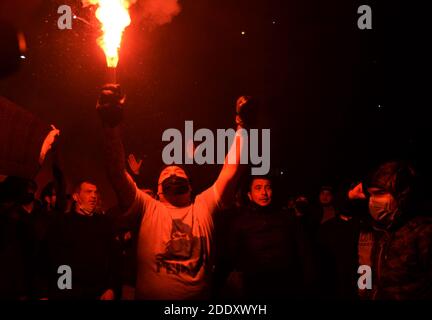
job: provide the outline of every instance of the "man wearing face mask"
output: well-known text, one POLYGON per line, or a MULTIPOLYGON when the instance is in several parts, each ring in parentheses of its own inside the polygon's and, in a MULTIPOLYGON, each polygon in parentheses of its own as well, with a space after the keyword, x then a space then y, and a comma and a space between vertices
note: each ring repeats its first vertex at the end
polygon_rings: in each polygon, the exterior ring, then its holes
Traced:
POLYGON ((418 215, 415 196, 416 174, 412 167, 403 162, 389 162, 382 165, 376 170, 371 173, 364 185, 360 185, 349 192, 350 199, 368 198, 369 212, 372 218, 373 230, 370 246, 359 247, 359 255, 360 265, 364 264, 371 265, 372 271, 372 290, 362 289, 360 295, 373 299, 399 300, 406 299, 432 299, 432 218, 418 215))
POLYGON ((108 176, 115 191, 120 205, 126 211, 126 216, 130 217, 131 223, 141 227, 138 237, 136 299, 176 299, 207 299, 210 295, 210 284, 212 276, 213 256, 213 214, 235 194, 236 185, 242 171, 239 161, 241 153, 244 149, 244 136, 241 129, 251 124, 253 100, 249 97, 238 98, 236 120, 237 128, 236 141, 230 151, 234 163, 225 163, 215 183, 209 188, 192 199, 189 177, 183 169, 177 166, 169 166, 162 170, 158 180, 157 193, 159 200, 154 199, 138 189, 125 169, 125 156, 119 132, 125 98, 121 93, 118 85, 107 85, 103 89, 97 105, 97 110, 103 125, 108 176))
POLYGON ((115 245, 110 223, 107 217, 99 211, 98 206, 99 195, 96 184, 89 181, 84 181, 78 184, 73 195, 75 202, 75 209, 64 215, 59 216, 49 229, 40 259, 44 264, 40 266, 40 288, 39 297, 53 299, 93 299, 110 300, 114 299, 114 290, 116 286, 116 253, 115 245), (60 265, 69 265, 72 270, 72 290, 59 290, 57 283, 59 276, 57 270, 60 265))

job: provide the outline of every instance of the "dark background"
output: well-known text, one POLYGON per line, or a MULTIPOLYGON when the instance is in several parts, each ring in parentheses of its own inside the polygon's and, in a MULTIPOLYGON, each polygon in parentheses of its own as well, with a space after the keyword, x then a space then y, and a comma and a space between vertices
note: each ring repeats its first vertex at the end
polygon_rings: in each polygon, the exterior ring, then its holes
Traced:
MULTIPOLYGON (((336 186, 344 181, 359 180, 374 166, 387 159, 411 159, 424 177, 431 177, 429 149, 429 96, 430 75, 428 71, 430 32, 427 11, 412 2, 402 4, 398 1, 288 0, 185 0, 180 2, 182 11, 171 23, 153 28, 136 18, 126 31, 122 43, 118 79, 128 98, 124 135, 126 151, 135 153, 144 160, 143 173, 150 187, 154 187, 162 164, 161 151, 166 144, 161 141, 162 132, 168 128, 179 128, 183 133, 185 120, 194 120, 194 128, 225 128, 233 126, 235 100, 241 94, 257 95, 264 107, 261 113, 262 125, 271 128, 271 161, 274 172, 281 174, 287 194, 303 192, 314 195, 321 184, 330 183, 336 186), (357 8, 363 4, 372 6, 372 30, 358 30, 357 25, 357 8)), ((75 19, 72 30, 58 30, 57 25, 59 4, 70 4, 78 16, 90 19, 92 13, 87 9, 80 8, 79 1, 44 1, 30 0, 0 4, 1 17, 10 19, 26 33, 29 49, 20 72, 0 82, 0 94, 21 105, 61 130, 61 147, 63 167, 70 185, 83 178, 90 177, 98 181, 106 206, 112 205, 116 201, 104 174, 101 146, 101 130, 95 111, 95 103, 101 86, 108 77, 104 55, 96 43, 97 30, 75 19)), ((189 168, 196 189, 201 190, 213 182, 220 167, 215 165, 195 166, 189 168)), ((40 187, 50 179, 48 161, 38 177, 40 187)))

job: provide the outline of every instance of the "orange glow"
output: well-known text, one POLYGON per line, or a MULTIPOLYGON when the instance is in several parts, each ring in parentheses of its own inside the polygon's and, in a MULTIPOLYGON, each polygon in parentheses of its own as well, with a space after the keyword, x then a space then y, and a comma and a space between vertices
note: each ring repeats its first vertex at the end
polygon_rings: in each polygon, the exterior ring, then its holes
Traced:
POLYGON ((125 29, 130 24, 131 20, 128 9, 136 0, 84 0, 84 5, 97 5, 96 16, 101 23, 102 35, 97 41, 99 46, 103 49, 106 57, 107 66, 114 69, 117 65, 119 60, 119 52, 122 36, 125 29))

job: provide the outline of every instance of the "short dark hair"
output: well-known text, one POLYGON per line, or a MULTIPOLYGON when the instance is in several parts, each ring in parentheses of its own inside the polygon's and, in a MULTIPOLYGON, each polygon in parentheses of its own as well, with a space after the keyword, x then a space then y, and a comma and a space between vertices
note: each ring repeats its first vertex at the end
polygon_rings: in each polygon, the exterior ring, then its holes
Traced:
POLYGON ((416 173, 412 166, 406 162, 402 161, 391 161, 383 164, 369 174, 366 184, 368 188, 374 187, 386 190, 396 196, 401 193, 406 192, 406 190, 410 188, 413 183, 416 176, 416 173))
POLYGON ((249 192, 251 190, 253 182, 258 179, 262 179, 270 181, 270 182, 273 187, 273 178, 269 175, 261 175, 263 176, 257 175, 251 175, 249 179, 248 188, 249 192))
POLYGON ((35 191, 37 190, 37 185, 35 181, 25 178, 13 176, 8 176, 1 184, 0 201, 16 201, 24 194, 28 192, 28 189, 35 191))
POLYGON ((374 187, 382 189, 388 192, 394 196, 402 207, 410 206, 414 190, 417 184, 417 173, 412 165, 405 161, 390 161, 381 165, 370 173, 365 182, 365 189, 374 187))
POLYGON ((91 179, 85 179, 81 180, 75 185, 73 189, 73 193, 79 193, 81 189, 81 186, 85 183, 91 184, 92 185, 97 186, 97 184, 91 179))
POLYGON ((327 185, 323 185, 322 187, 321 185, 320 192, 320 193, 324 191, 328 191, 333 194, 334 194, 334 190, 332 186, 327 185))

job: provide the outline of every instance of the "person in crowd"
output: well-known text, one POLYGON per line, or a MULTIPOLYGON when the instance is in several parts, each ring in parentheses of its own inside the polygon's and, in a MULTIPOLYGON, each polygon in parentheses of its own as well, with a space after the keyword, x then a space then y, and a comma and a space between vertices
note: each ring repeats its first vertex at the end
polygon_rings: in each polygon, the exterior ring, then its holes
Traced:
POLYGON ((240 209, 246 203, 247 203, 245 191, 248 188, 244 186, 245 181, 242 181, 235 197, 235 202, 228 207, 224 209, 216 215, 214 220, 215 228, 215 248, 214 283, 212 295, 212 298, 218 300, 234 300, 244 298, 243 285, 243 276, 233 263, 232 250, 232 242, 230 236, 229 231, 233 222, 236 219, 240 209))
POLYGON ((40 201, 42 205, 42 208, 46 210, 47 212, 51 212, 55 210, 56 207, 57 193, 53 182, 48 182, 44 187, 41 192, 40 197, 40 201))
POLYGON ((364 274, 363 286, 359 288, 362 298, 377 300, 393 300, 432 299, 432 218, 418 211, 418 176, 413 167, 405 161, 391 161, 383 164, 371 172, 365 182, 360 184, 349 192, 349 198, 354 199, 367 199, 370 214, 373 224, 373 231, 367 245, 359 246, 359 264, 371 267, 372 275, 364 274))
POLYGON ((35 293, 34 282, 35 275, 32 266, 34 265, 38 244, 35 227, 35 221, 37 212, 41 210, 41 206, 35 198, 35 194, 37 190, 37 185, 33 180, 15 177, 9 177, 3 182, 4 192, 5 192, 2 207, 1 218, 0 262, 0 298, 25 300, 33 298, 35 293))
POLYGON ((74 210, 67 214, 58 216, 49 229, 41 252, 38 279, 39 298, 45 298, 57 300, 80 299, 86 300, 90 299, 113 300, 115 297, 114 293, 118 280, 118 260, 119 254, 114 241, 114 237, 109 219, 98 210, 99 196, 96 184, 88 180, 84 180, 76 186, 73 196, 75 202, 74 210), (60 266, 66 266, 70 268, 72 276, 72 287, 67 289, 60 288, 58 284, 60 275, 58 271, 60 266))
POLYGON ((341 191, 332 202, 337 204, 338 209, 335 216, 329 219, 320 225, 317 236, 317 248, 320 259, 320 298, 328 300, 348 300, 353 301, 358 299, 358 287, 357 282, 359 275, 357 272, 359 265, 359 247, 365 245, 368 241, 371 230, 365 201, 361 200, 353 201, 349 200, 347 190, 351 190, 355 185, 348 187, 341 186, 341 191))
MULTIPOLYGON (((244 149, 244 137, 242 129, 237 131, 235 142, 229 152, 233 153, 234 163, 226 162, 214 184, 192 200, 191 193, 192 189, 187 172, 178 166, 170 165, 161 171, 158 181, 157 195, 159 200, 154 199, 137 188, 125 169, 125 156, 119 132, 125 98, 121 93, 118 85, 107 85, 103 89, 97 105, 98 113, 103 125, 108 176, 115 191, 120 205, 135 225, 141 225, 138 237, 136 299, 204 299, 210 297, 213 260, 213 214, 235 194, 237 182, 243 170, 240 164, 240 156, 244 149)), ((236 122, 238 129, 244 128, 251 124, 248 120, 252 118, 251 108, 254 104, 250 97, 240 97, 237 102, 237 111, 236 122)))
POLYGON ((250 180, 248 195, 249 202, 246 206, 242 207, 232 224, 230 232, 230 241, 232 262, 235 269, 241 272, 243 279, 243 291, 245 299, 279 299, 312 297, 315 291, 314 284, 316 273, 313 252, 302 226, 294 217, 283 210, 274 200, 273 185, 271 178, 264 176, 252 176, 250 180))
POLYGON ((320 189, 318 197, 318 204, 311 207, 310 221, 311 225, 315 228, 315 235, 317 234, 320 227, 322 225, 327 221, 333 218, 337 215, 337 209, 335 206, 335 198, 334 194, 333 187, 327 185, 323 185, 320 189))
MULTIPOLYGON (((55 220, 56 216, 64 214, 66 211, 67 204, 66 191, 66 184, 64 176, 59 164, 59 139, 56 139, 51 148, 52 162, 52 175, 54 180, 47 183, 42 190, 39 198, 41 205, 41 210, 39 210, 35 216, 35 230, 37 239, 39 245, 45 237, 51 223, 55 220)), ((40 246, 38 245, 37 254, 39 254, 40 246)))
POLYGON ((335 206, 334 199, 334 192, 332 187, 330 186, 322 186, 319 195, 319 202, 321 209, 321 214, 322 218, 320 220, 320 224, 324 224, 327 221, 337 216, 337 210, 335 206))

